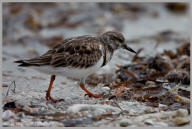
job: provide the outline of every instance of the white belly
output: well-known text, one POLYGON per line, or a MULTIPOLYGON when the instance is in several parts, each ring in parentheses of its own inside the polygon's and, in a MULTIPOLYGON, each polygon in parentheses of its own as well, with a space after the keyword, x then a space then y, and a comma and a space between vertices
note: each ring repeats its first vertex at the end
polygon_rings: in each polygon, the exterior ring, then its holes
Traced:
POLYGON ((73 78, 80 79, 84 78, 93 73, 97 71, 102 65, 103 61, 103 57, 101 57, 99 61, 98 60, 97 64, 94 65, 85 69, 84 67, 83 69, 68 67, 55 67, 49 66, 33 67, 33 68, 41 72, 52 75, 59 75, 73 78))

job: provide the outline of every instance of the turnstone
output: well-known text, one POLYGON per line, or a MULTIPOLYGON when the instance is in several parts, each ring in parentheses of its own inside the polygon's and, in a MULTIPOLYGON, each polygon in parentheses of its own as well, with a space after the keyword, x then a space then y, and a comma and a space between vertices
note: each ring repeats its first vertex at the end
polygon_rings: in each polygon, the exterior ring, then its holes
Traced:
POLYGON ((95 94, 91 93, 88 89, 85 88, 85 81, 88 75, 89 75, 95 72, 100 68, 104 66, 110 61, 115 50, 120 49, 118 48, 123 48, 131 52, 136 53, 135 51, 126 45, 124 36, 119 32, 113 31, 109 31, 97 37, 95 37, 88 35, 79 36, 66 39, 57 44, 53 49, 49 50, 44 54, 38 57, 32 58, 33 59, 19 60, 14 62, 17 63, 21 63, 17 66, 27 67, 31 67, 36 69, 41 72, 52 75, 51 76, 50 81, 48 89, 46 93, 46 99, 51 101, 56 102, 56 100, 52 98, 50 94, 54 80, 55 80, 56 75, 63 75, 63 76, 75 78, 80 80, 80 86, 88 95, 96 98, 100 97, 100 94, 95 94))

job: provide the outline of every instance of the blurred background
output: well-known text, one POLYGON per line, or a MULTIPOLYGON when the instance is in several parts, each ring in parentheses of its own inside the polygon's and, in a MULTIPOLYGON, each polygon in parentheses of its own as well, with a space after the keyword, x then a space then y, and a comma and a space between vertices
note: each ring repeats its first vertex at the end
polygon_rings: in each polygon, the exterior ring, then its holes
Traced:
MULTIPOLYGON (((54 46, 57 42, 64 39, 68 37, 77 36, 86 34, 93 35, 97 35, 107 31, 108 30, 117 30, 123 33, 126 39, 131 43, 137 39, 144 37, 150 36, 154 36, 160 33, 167 32, 170 36, 171 32, 175 33, 180 33, 179 35, 184 38, 189 37, 189 20, 188 5, 184 3, 117 3, 3 3, 3 46, 10 45, 20 45, 20 44, 35 48, 40 53, 46 50, 43 46, 50 47, 54 46), (39 44, 41 44, 41 48, 39 48, 39 44)), ((156 43, 158 39, 155 39, 149 42, 152 45, 156 43)), ((177 39, 177 36, 173 37, 177 39)), ((21 55, 24 56, 22 52, 21 55)))

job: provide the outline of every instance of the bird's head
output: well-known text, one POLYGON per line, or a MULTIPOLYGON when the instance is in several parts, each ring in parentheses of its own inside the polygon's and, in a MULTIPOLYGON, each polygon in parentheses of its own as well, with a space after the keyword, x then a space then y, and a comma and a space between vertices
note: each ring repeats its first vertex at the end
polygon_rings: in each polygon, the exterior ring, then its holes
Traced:
POLYGON ((107 45, 110 49, 115 50, 121 48, 125 49, 131 52, 136 53, 135 51, 126 45, 124 36, 119 32, 115 31, 110 31, 103 33, 100 37, 101 42, 102 42, 107 45))

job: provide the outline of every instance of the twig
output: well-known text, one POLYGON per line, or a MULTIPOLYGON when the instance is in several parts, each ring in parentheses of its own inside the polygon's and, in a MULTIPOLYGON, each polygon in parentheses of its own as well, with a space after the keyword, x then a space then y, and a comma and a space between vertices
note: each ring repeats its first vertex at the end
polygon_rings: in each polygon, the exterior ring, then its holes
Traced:
POLYGON ((10 88, 12 92, 15 93, 16 85, 15 81, 12 81, 10 85, 9 85, 7 89, 6 96, 8 96, 10 90, 10 88), (11 89, 12 85, 13 87, 13 89, 11 89))
POLYGON ((132 60, 133 61, 137 58, 141 51, 143 51, 143 48, 140 48, 136 53, 132 60))
POLYGON ((128 70, 123 68, 122 66, 116 65, 118 67, 124 72, 135 79, 138 80, 140 78, 137 76, 138 75, 134 73, 129 71, 128 70))

